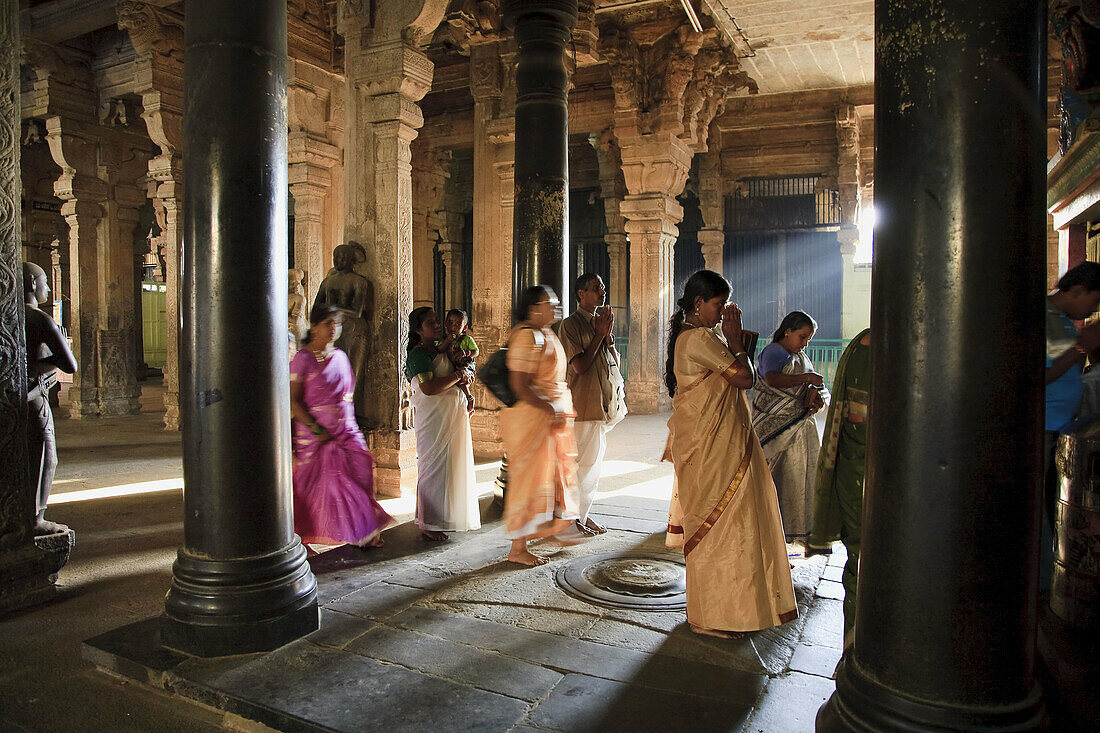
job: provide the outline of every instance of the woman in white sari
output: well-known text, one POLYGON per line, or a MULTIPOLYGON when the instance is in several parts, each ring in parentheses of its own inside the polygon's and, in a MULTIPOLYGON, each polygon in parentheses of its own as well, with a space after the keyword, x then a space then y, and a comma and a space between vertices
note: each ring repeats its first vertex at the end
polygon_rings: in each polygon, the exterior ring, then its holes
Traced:
POLYGON ((753 427, 760 441, 776 487, 787 540, 806 537, 812 529, 815 476, 821 443, 814 416, 828 403, 828 393, 804 350, 818 328, 815 320, 803 311, 793 311, 784 318, 773 335, 772 343, 765 347, 757 360, 758 375, 753 402, 753 427))
POLYGON ((413 310, 409 317, 409 344, 405 372, 412 385, 411 401, 417 442, 418 476, 416 522, 425 539, 435 541, 449 539, 445 532, 475 530, 481 527, 467 400, 457 385, 469 382, 464 372, 456 372, 447 354, 436 351, 434 344, 442 338, 442 326, 432 308, 423 307, 413 310))

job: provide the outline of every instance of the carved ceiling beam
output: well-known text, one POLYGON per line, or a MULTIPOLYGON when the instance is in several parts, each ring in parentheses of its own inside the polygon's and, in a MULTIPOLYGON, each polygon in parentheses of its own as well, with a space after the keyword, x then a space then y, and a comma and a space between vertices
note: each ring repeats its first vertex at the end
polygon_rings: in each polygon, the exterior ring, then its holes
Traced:
POLYGON ((464 55, 468 54, 471 45, 499 40, 502 36, 503 26, 501 0, 449 0, 444 17, 432 36, 431 44, 435 47, 455 49, 464 55))
POLYGON ((143 112, 148 134, 164 156, 178 156, 182 146, 183 18, 176 10, 159 7, 152 3, 126 0, 118 4, 118 26, 128 33, 137 55, 135 62, 135 91, 142 96, 143 112))

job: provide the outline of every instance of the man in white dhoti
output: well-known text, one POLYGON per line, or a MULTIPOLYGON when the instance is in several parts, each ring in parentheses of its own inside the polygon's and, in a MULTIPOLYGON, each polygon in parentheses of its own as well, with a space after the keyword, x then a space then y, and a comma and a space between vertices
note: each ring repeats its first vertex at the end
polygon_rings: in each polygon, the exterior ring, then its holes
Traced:
POLYGON ((554 327, 568 359, 567 382, 572 395, 575 413, 575 439, 578 455, 578 481, 580 486, 579 529, 591 534, 607 531, 588 515, 597 491, 606 444, 606 433, 626 415, 624 384, 620 369, 620 359, 613 340, 614 315, 610 306, 605 306, 606 288, 602 278, 594 273, 585 273, 578 277, 574 285, 578 300, 578 310, 554 327))

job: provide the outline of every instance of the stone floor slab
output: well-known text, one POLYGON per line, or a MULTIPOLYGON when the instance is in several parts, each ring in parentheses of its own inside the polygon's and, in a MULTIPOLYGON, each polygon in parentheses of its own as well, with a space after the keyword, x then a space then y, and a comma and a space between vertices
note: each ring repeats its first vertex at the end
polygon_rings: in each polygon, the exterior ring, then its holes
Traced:
POLYGON ((680 731, 732 733, 741 729, 751 710, 749 706, 732 704, 727 701, 655 690, 639 684, 619 682, 570 673, 531 713, 527 721, 540 728, 580 733, 591 731, 612 733, 617 731, 667 733, 671 731, 680 731))
POLYGON ((830 679, 841 656, 841 650, 826 646, 817 646, 801 643, 796 648, 789 665, 791 670, 819 676, 830 679))
POLYGON ((599 523, 610 529, 632 532, 648 535, 659 533, 663 534, 667 528, 667 518, 663 520, 654 520, 608 514, 598 512, 593 515, 599 523))
POLYGON ((516 724, 528 710, 525 702, 440 679, 344 651, 322 648, 308 644, 294 644, 211 680, 210 684, 223 694, 247 701, 251 708, 244 716, 279 729, 333 730, 355 732, 367 730, 404 731, 504 731, 516 724))
POLYGON ((745 733, 813 733, 817 711, 833 693, 835 686, 832 681, 821 677, 794 672, 785 676, 771 680, 745 729, 745 733))
POLYGON ((843 600, 845 595, 844 589, 841 583, 836 581, 823 579, 816 589, 816 594, 818 597, 836 600, 843 600))
MULTIPOLYGON (((474 646, 552 669, 627 682, 637 682, 656 689, 687 694, 700 694, 750 704, 759 692, 762 677, 729 666, 698 662, 692 665, 691 677, 683 675, 683 660, 659 652, 648 654, 633 650, 518 628, 431 609, 414 608, 392 619, 392 623, 443 639, 474 646)), ((751 645, 751 642, 732 642, 725 640, 726 645, 751 645)))
POLYGON ((376 627, 347 647, 347 651, 488 691, 527 701, 535 701, 545 696, 562 678, 562 674, 526 662, 451 641, 406 630, 376 627))
POLYGON ((344 648, 348 644, 369 631, 375 625, 369 621, 354 615, 322 607, 320 611, 320 626, 318 630, 308 635, 305 639, 317 645, 335 648, 344 648))
POLYGON ((825 646, 839 650, 843 648, 843 603, 838 600, 822 598, 817 598, 809 610, 802 633, 801 640, 807 644, 825 646))
POLYGON ((402 611, 431 594, 426 589, 380 581, 350 594, 327 605, 326 609, 367 619, 382 620, 402 611))

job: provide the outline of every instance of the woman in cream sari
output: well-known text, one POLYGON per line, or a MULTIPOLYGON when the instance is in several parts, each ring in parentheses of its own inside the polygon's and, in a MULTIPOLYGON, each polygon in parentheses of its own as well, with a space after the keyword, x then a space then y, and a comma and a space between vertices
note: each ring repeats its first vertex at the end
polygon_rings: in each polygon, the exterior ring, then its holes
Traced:
POLYGON ((557 319, 558 301, 552 290, 544 286, 534 286, 523 293, 516 307, 517 324, 509 336, 507 357, 510 385, 517 398, 513 406, 501 411, 500 421, 505 451, 508 458, 508 484, 505 496, 504 520, 506 535, 513 543, 507 559, 518 564, 531 566, 544 564, 548 559, 529 552, 526 545, 527 540, 556 535, 559 542, 571 544, 584 538, 574 524, 579 517, 580 496, 576 473, 577 454, 573 434, 573 404, 566 380, 567 361, 561 343, 549 327, 557 319))
POLYGON ((481 527, 467 401, 457 385, 469 383, 465 372, 456 372, 447 354, 436 350, 434 345, 442 336, 442 326, 432 308, 422 307, 412 311, 409 317, 409 345, 406 363, 406 374, 412 385, 411 404, 416 435, 418 472, 416 522, 425 540, 439 541, 449 539, 445 532, 477 530, 481 527))
POLYGON ((749 407, 744 391, 754 386, 753 367, 742 347, 740 308, 726 302, 731 288, 719 274, 704 269, 690 277, 670 326, 666 381, 673 398, 673 413, 669 422, 671 455, 674 462, 687 569, 687 618, 694 632, 733 638, 784 623, 798 617, 777 497, 765 458, 751 425, 749 407), (712 330, 721 321, 722 337, 712 330))
POLYGON ((773 335, 772 343, 765 347, 756 362, 758 374, 753 402, 753 426, 761 445, 777 490, 786 538, 805 538, 812 528, 815 477, 820 444, 815 416, 828 402, 821 375, 817 374, 804 350, 818 328, 814 319, 802 311, 793 311, 784 318, 773 335))

